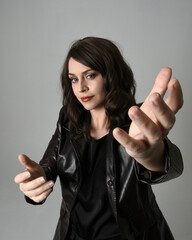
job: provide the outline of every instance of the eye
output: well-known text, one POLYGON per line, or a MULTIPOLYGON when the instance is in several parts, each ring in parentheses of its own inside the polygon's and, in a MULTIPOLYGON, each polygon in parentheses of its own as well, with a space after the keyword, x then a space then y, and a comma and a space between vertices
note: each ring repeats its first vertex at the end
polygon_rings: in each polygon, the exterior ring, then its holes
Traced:
POLYGON ((78 80, 77 78, 69 78, 72 83, 76 83, 78 80))
POLYGON ((96 74, 94 73, 92 73, 86 76, 88 77, 86 78, 90 79, 94 79, 96 76, 96 74))

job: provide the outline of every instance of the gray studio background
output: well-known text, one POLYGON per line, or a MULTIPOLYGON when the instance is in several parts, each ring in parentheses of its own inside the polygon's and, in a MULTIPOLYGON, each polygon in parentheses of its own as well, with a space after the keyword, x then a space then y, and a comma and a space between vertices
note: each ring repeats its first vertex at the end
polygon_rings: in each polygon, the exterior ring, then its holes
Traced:
POLYGON ((169 66, 173 68, 173 75, 180 79, 185 97, 185 104, 182 110, 177 114, 177 123, 169 136, 180 148, 183 154, 185 169, 181 177, 166 183, 153 187, 159 204, 177 240, 192 240, 192 234, 192 177, 191 142, 192 132, 191 128, 192 116, 191 100, 192 82, 192 9, 192 0, 131 0, 99 0, 95 1, 89 0, 0 0, 0 157, 0 239, 7 240, 15 239, 24 240, 52 239, 58 218, 61 199, 59 180, 56 184, 54 191, 43 206, 32 206, 25 203, 23 196, 18 187, 13 180, 17 173, 23 170, 17 159, 18 153, 24 153, 28 155, 34 160, 39 161, 42 156, 54 130, 61 104, 60 74, 65 56, 71 42, 88 35, 103 37, 110 39, 116 42, 134 71, 137 84, 137 102, 143 101, 151 89, 156 75, 162 67, 169 66))

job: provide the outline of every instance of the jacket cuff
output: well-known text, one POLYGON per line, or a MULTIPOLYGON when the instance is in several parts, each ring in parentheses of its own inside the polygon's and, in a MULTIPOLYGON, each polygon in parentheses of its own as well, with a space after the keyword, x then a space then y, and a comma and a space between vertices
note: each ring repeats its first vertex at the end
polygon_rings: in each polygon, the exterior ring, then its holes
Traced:
POLYGON ((33 205, 42 205, 46 200, 46 199, 41 202, 38 203, 34 201, 28 197, 24 195, 26 202, 33 205))
POLYGON ((159 172, 155 171, 151 171, 147 169, 142 165, 136 161, 135 162, 135 167, 137 178, 138 180, 143 182, 145 183, 152 184, 156 184, 162 182, 166 177, 170 168, 170 157, 168 144, 166 139, 164 139, 164 146, 165 144, 164 154, 165 164, 164 171, 159 172))

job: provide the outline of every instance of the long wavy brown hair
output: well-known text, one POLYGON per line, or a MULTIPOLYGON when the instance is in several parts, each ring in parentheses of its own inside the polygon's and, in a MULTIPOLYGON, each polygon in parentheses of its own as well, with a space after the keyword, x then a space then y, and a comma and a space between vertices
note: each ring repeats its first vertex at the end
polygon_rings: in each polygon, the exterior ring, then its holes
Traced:
POLYGON ((90 137, 90 123, 91 117, 90 112, 86 110, 76 98, 72 90, 71 81, 68 76, 68 64, 70 57, 81 63, 100 73, 104 79, 104 85, 106 92, 106 96, 104 105, 109 122, 109 126, 110 130, 118 126, 122 126, 127 120, 127 112, 130 107, 135 104, 135 82, 132 70, 126 62, 116 45, 111 41, 106 39, 95 37, 87 37, 73 43, 67 55, 63 68, 61 76, 61 81, 63 92, 63 104, 69 120, 69 128, 71 132, 78 131, 83 132, 84 136, 88 138, 90 137))

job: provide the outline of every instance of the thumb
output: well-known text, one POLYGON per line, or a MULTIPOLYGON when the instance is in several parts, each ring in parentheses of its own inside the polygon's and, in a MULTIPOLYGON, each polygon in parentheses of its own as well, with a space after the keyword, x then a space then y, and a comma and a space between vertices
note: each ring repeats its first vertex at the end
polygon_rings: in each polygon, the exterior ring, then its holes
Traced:
POLYGON ((26 167, 26 168, 30 170, 31 169, 35 168, 38 164, 30 159, 29 157, 23 154, 20 154, 18 157, 19 160, 22 165, 26 167))

